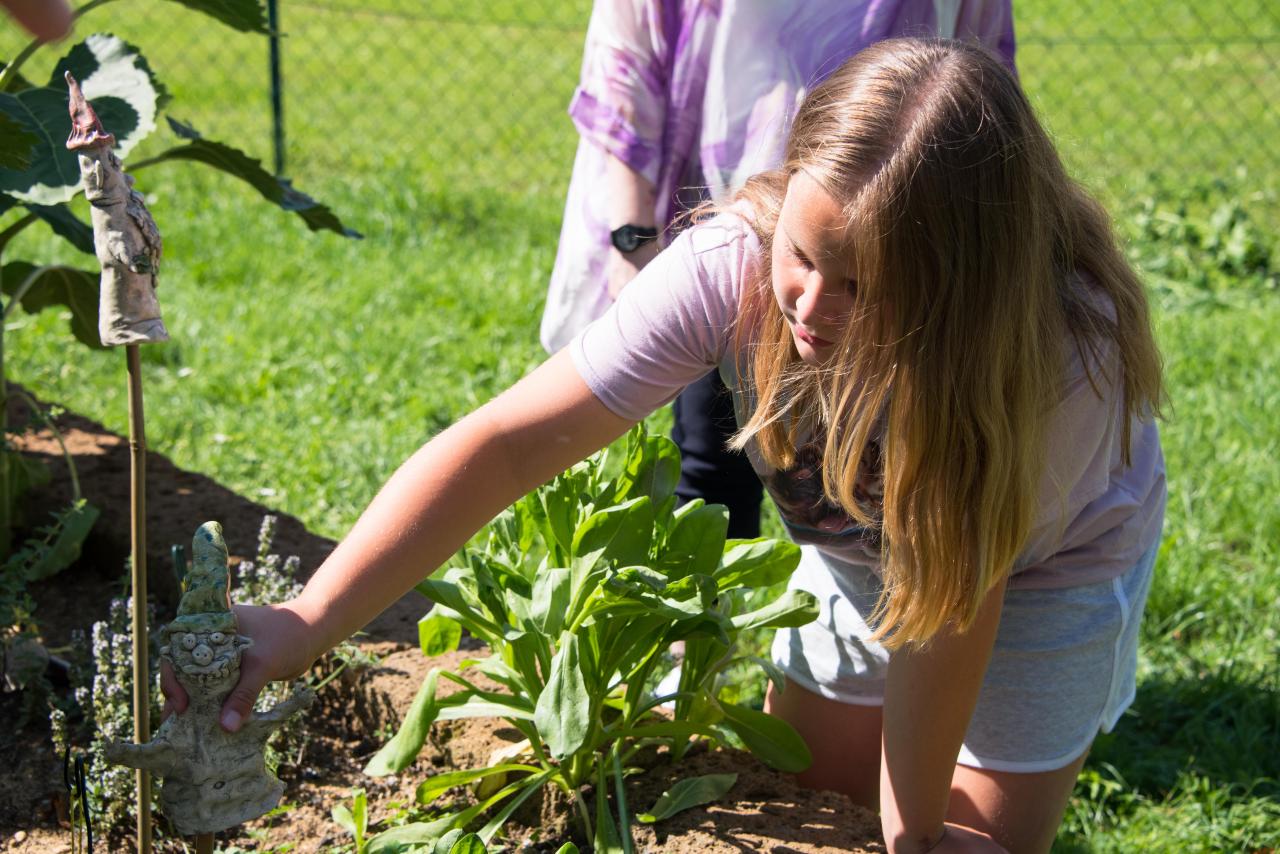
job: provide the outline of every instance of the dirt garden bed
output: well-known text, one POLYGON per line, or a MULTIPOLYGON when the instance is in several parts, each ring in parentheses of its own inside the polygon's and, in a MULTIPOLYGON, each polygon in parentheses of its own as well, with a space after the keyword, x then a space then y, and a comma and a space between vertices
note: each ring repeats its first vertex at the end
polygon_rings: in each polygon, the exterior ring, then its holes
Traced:
MULTIPOLYGON (((431 664, 416 647, 416 623, 429 603, 412 592, 369 625, 359 645, 381 659, 355 683, 333 682, 309 714, 310 739, 298 764, 281 770, 288 808, 270 820, 260 820, 219 838, 219 846, 271 852, 291 843, 296 854, 335 850, 351 840, 329 816, 333 805, 349 801, 353 788, 366 789, 374 822, 393 814, 397 804, 412 804, 417 782, 442 770, 485 766, 493 751, 519 738, 516 731, 486 720, 438 723, 417 762, 396 777, 370 778, 360 770, 398 724, 431 664)), ((737 751, 696 751, 679 765, 682 776, 736 771, 739 780, 724 802, 686 811, 657 826, 636 829, 638 852, 883 852, 876 818, 841 795, 800 789, 790 778, 737 751)), ((127 440, 74 413, 57 419, 68 451, 74 456, 84 495, 103 512, 78 564, 32 589, 46 646, 56 649, 68 644, 73 630, 105 618, 109 601, 124 590, 123 568, 129 549, 129 450, 127 440)), ((148 454, 147 542, 150 583, 164 620, 171 613, 177 590, 168 562, 171 544, 188 543, 195 528, 207 519, 221 521, 234 561, 253 553, 262 516, 273 511, 199 474, 179 469, 160 453, 148 454)), ((9 772, 0 776, 0 851, 51 853, 71 850, 62 772, 43 720, 18 728, 11 723, 0 729, 0 764, 9 772)), ((573 830, 563 812, 550 805, 526 810, 522 823, 508 824, 510 850, 551 851, 573 830)), ((275 512, 279 518, 274 552, 301 557, 304 574, 319 565, 336 543, 310 533, 297 519, 275 512)), ((68 499, 70 489, 54 436, 42 431, 18 440, 23 451, 48 461, 56 479, 30 510, 32 520, 68 499)), ((644 809, 678 779, 673 765, 653 756, 651 770, 630 780, 628 798, 644 809)), ((0 693, 0 720, 17 721, 21 698, 0 693)), ((95 844, 95 851, 132 850, 131 840, 95 844)), ((21 424, 25 417, 14 405, 9 422, 21 424)), ((475 648, 453 654, 475 657, 475 648)))

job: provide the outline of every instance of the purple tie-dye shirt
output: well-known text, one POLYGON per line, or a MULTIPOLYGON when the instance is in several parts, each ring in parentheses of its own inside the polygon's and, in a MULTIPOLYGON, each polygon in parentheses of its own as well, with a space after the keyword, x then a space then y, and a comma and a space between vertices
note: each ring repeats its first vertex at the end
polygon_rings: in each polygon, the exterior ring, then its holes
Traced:
POLYGON ((568 111, 581 134, 540 335, 545 348, 554 352, 611 304, 604 272, 610 243, 604 175, 609 153, 649 180, 657 188, 655 222, 666 229, 685 206, 705 198, 723 201, 752 174, 777 166, 792 117, 807 91, 860 49, 884 38, 912 35, 977 39, 999 53, 1012 68, 1015 48, 1010 0, 596 0, 589 25, 580 81, 568 111))

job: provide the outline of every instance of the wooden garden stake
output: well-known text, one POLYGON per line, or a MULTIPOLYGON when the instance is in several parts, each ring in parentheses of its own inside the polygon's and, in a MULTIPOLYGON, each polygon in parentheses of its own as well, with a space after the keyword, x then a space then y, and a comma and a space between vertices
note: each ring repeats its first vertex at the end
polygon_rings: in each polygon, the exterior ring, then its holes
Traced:
MULTIPOLYGON (((131 560, 133 696, 134 742, 142 745, 150 740, 149 715, 150 711, 147 610, 146 530, 145 525, 145 456, 146 450, 140 353, 137 343, 125 347, 129 389, 129 406, 128 419, 131 468, 131 560)), ((152 800, 150 773, 139 768, 136 772, 137 822, 137 847, 140 854, 151 851, 150 805, 152 800)))
MULTIPOLYGON (((125 346, 129 393, 129 436, 131 460, 131 546, 133 661, 133 707, 135 743, 144 744, 150 739, 149 665, 148 658, 145 515, 145 433, 139 344, 169 340, 154 291, 162 246, 159 231, 140 194, 112 150, 116 138, 105 130, 72 75, 66 72, 72 128, 66 148, 77 152, 86 198, 90 204, 96 254, 102 268, 99 307, 99 333, 103 346, 125 346)), ((136 786, 137 812, 137 852, 150 854, 152 848, 150 815, 151 783, 148 771, 138 769, 136 786)))

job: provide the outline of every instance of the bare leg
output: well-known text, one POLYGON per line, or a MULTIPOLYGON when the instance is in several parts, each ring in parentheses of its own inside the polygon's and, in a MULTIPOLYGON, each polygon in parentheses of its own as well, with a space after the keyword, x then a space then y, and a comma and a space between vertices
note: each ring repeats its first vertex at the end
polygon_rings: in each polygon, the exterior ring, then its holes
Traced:
POLYGON ((1014 854, 1037 854, 1049 851, 1085 757, 1081 757, 1066 767, 1053 771, 1034 773, 1015 773, 986 770, 957 765, 953 778, 948 820, 986 833, 1014 854))
POLYGON ((805 689, 788 679, 785 690, 779 694, 771 685, 766 698, 765 710, 787 721, 799 732, 813 754, 813 765, 796 776, 800 784, 809 788, 832 790, 846 794, 857 804, 878 812, 879 802, 878 792, 882 715, 881 706, 862 706, 837 702, 805 689))

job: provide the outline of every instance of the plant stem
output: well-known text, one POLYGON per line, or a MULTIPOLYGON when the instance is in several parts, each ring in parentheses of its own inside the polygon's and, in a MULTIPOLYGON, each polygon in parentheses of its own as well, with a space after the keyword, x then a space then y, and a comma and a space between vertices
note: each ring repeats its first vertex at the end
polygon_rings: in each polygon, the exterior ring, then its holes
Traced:
MULTIPOLYGON (((0 264, 0 554, 9 555, 11 551, 12 531, 11 533, 12 520, 10 512, 10 480, 7 432, 7 383, 4 371, 4 317, 7 313, 7 307, 3 305, 2 275, 4 270, 0 264)), ((4 244, 0 241, 0 254, 4 244)))
MULTIPOLYGON (((574 800, 579 810, 585 833, 585 839, 589 842, 594 839, 593 830, 589 812, 581 795, 580 789, 575 787, 573 791, 574 800)), ((597 793, 598 798, 603 793, 597 793)))
POLYGON ((10 240, 27 227, 39 219, 35 213, 30 213, 15 222, 0 233, 0 250, 1 252, 10 240))
POLYGON ((619 743, 615 742, 611 751, 615 787, 619 817, 619 828, 622 839, 624 854, 633 854, 632 838, 624 787, 622 770, 618 755, 619 743))
POLYGON ((78 502, 82 496, 78 475, 73 459, 66 446, 62 435, 51 418, 39 406, 36 400, 30 395, 24 392, 19 392, 19 396, 23 398, 36 416, 51 432, 58 443, 67 466, 73 492, 73 500, 78 502))
POLYGON ((3 312, 3 319, 7 319, 14 306, 19 303, 29 289, 33 286, 40 276, 48 272, 62 270, 76 271, 76 269, 65 265, 47 265, 36 269, 29 274, 15 290, 13 296, 3 312))

